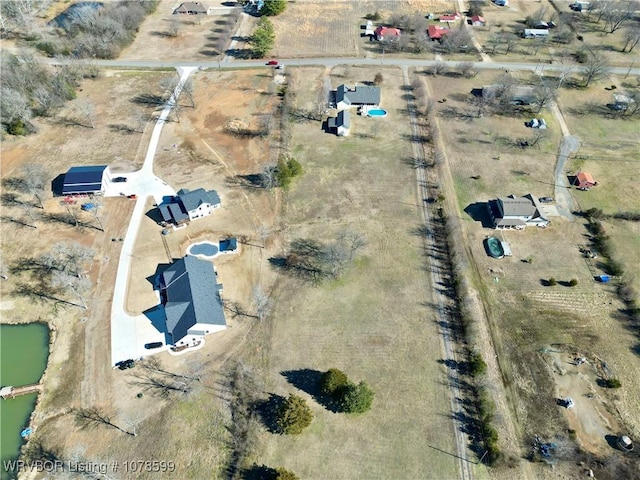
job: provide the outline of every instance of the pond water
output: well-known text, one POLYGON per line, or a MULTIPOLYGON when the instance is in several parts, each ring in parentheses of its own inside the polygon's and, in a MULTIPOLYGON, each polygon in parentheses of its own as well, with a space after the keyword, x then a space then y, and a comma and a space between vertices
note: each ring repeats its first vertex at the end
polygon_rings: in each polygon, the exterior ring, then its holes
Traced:
POLYGON ((86 2, 80 2, 72 5, 53 19, 51 23, 60 28, 66 28, 76 19, 85 14, 84 12, 96 10, 104 5, 102 2, 88 1, 86 2))
MULTIPOLYGON (((49 330, 46 324, 38 323, 30 323, 21 325, 0 325, 0 386, 12 386, 17 387, 39 382, 46 367, 49 350, 49 330)), ((23 442, 19 434, 27 426, 37 398, 37 394, 31 394, 5 400, 0 399, 0 455, 2 463, 0 467, 0 476, 1 480, 15 478, 5 470, 5 461, 17 459, 23 442)))

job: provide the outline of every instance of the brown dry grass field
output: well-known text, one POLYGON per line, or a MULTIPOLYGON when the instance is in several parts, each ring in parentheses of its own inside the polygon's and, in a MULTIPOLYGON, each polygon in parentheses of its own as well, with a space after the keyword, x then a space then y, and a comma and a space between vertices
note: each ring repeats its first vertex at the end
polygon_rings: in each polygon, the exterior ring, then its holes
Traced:
POLYGON ((318 0, 301 0, 288 4, 287 9, 284 13, 272 19, 276 32, 276 44, 271 54, 277 57, 289 58, 323 56, 342 56, 347 57, 374 56, 378 54, 377 44, 361 37, 361 25, 366 24, 365 15, 379 11, 383 21, 393 13, 403 13, 412 14, 416 12, 446 12, 456 8, 454 0, 398 0, 364 1, 335 0, 318 2, 318 0))
MULTIPOLYGON (((577 51, 587 46, 600 55, 605 55, 607 59, 612 65, 621 66, 628 66, 637 56, 637 52, 624 53, 620 51, 624 43, 624 28, 606 36, 602 31, 604 24, 604 19, 599 24, 595 24, 595 16, 592 16, 592 21, 587 21, 586 13, 572 12, 568 6, 571 2, 547 0, 535 1, 519 0, 521 1, 511 1, 509 7, 499 7, 489 2, 484 9, 484 17, 487 23, 485 27, 473 27, 476 37, 486 52, 490 54, 495 61, 506 62, 525 62, 540 61, 544 63, 557 62, 560 56, 573 54, 577 51), (508 54, 504 54, 504 46, 497 47, 496 54, 491 54, 492 47, 487 40, 494 34, 521 32, 525 27, 524 22, 527 16, 535 14, 541 7, 547 11, 545 19, 550 20, 554 15, 558 18, 556 22, 559 28, 571 21, 575 26, 575 32, 569 44, 562 44, 551 42, 536 49, 536 40, 519 38, 515 49, 508 54), (578 40, 576 35, 582 35, 583 41, 578 40), (559 13, 555 10, 554 5, 558 8, 559 13)), ((552 29, 551 35, 555 34, 552 29)))
MULTIPOLYGON (((230 15, 172 15, 173 8, 182 3, 171 0, 161 0, 155 12, 147 17, 143 23, 133 43, 123 51, 119 58, 135 60, 161 60, 168 61, 177 60, 192 61, 205 60, 209 61, 221 59, 220 53, 216 47, 218 38, 228 29, 234 31, 237 25, 231 25, 230 15), (168 34, 172 29, 177 24, 177 35, 172 37, 168 34)), ((213 1, 211 2, 200 2, 209 7, 219 7, 223 2, 213 1)))
MULTIPOLYGON (((343 278, 315 286, 283 274, 276 292, 276 309, 272 326, 261 325, 258 337, 266 336, 248 355, 265 373, 266 392, 282 395, 295 392, 308 400, 315 415, 314 424, 300 437, 262 433, 256 464, 282 465, 304 478, 455 478, 456 472, 455 458, 442 453, 455 451, 444 370, 441 366, 440 338, 433 311, 428 306, 431 287, 423 264, 421 239, 414 231, 421 224, 414 170, 404 162, 412 153, 407 138, 411 132, 405 108, 400 70, 385 69, 381 104, 390 114, 382 120, 352 116, 352 136, 343 139, 324 132, 319 122, 294 125, 292 146, 295 156, 303 164, 304 173, 287 194, 285 221, 288 226, 285 239, 310 238, 330 242, 342 228, 363 233, 369 242, 365 252, 343 278), (372 411, 356 417, 332 413, 315 402, 309 395, 288 382, 282 372, 306 369, 322 371, 332 367, 340 368, 356 381, 364 380, 377 392, 372 411)), ((314 103, 323 72, 319 69, 301 69, 294 72, 298 106, 303 108, 314 103)), ((379 70, 353 67, 344 79, 344 69, 336 69, 337 76, 330 76, 333 88, 343 82, 369 82, 379 70)))
MULTIPOLYGON (((486 302, 501 366, 507 378, 507 386, 516 395, 512 398, 518 421, 528 439, 537 434, 544 438, 569 439, 568 426, 554 400, 559 393, 548 358, 541 351, 555 344, 606 362, 623 387, 613 392, 596 387, 603 405, 628 432, 638 435, 640 427, 634 407, 638 402, 637 334, 619 314, 624 305, 615 297, 615 286, 596 283, 576 245, 586 243, 584 221, 578 217, 573 223, 556 216, 548 228, 497 232, 485 228, 463 211, 468 205, 511 193, 553 196, 553 175, 559 138, 559 127, 550 113, 544 110, 541 116, 549 122, 548 138, 540 148, 524 152, 505 145, 500 139, 505 136, 524 136, 522 124, 524 116, 517 118, 489 116, 461 122, 450 112, 468 109, 467 98, 472 87, 493 82, 496 73, 482 73, 472 80, 452 82, 443 77, 428 78, 431 89, 447 99, 447 103, 436 103, 438 118, 454 183, 466 246, 474 264, 470 273, 475 286, 486 302), (511 244, 513 256, 498 260, 487 257, 482 239, 495 235, 511 244), (544 280, 551 277, 560 280, 578 279, 578 287, 544 286, 544 280), (530 257, 533 263, 522 262, 530 257)), ((638 211, 632 172, 637 172, 637 138, 638 120, 611 120, 592 113, 573 117, 572 106, 578 111, 582 102, 607 101, 602 85, 595 85, 587 91, 561 90, 560 103, 572 133, 585 140, 579 153, 588 159, 580 162, 599 174, 605 184, 616 183, 616 191, 600 189, 587 205, 588 192, 573 192, 583 209, 598 205, 601 200, 605 209, 638 211)), ((638 224, 617 222, 606 226, 614 242, 628 256, 622 261, 637 275, 638 255, 637 238, 630 240, 638 224)), ((578 430, 578 439, 587 450, 607 456, 613 454, 602 436, 578 430)))
MULTIPOLYGON (((104 199, 104 233, 88 227, 82 231, 57 223, 38 222, 37 235, 7 219, 24 220, 20 209, 3 205, 2 260, 15 267, 22 257, 36 257, 57 240, 78 241, 97 250, 90 273, 94 286, 87 311, 69 307, 54 309, 51 301, 34 302, 11 292, 28 274, 12 274, 2 286, 2 321, 48 320, 57 331, 45 382, 46 388, 34 418, 38 440, 64 458, 76 455, 85 460, 175 460, 177 472, 164 478, 202 478, 210 475, 221 476, 227 462, 226 399, 220 368, 242 347, 252 317, 229 314, 230 329, 208 340, 202 350, 181 357, 159 356, 165 368, 177 372, 191 369, 193 364, 205 365, 201 386, 191 396, 170 401, 147 392, 140 384, 141 368, 125 372, 110 369, 109 326, 112 288, 121 244, 110 239, 124 236, 134 203, 129 199, 111 198, 104 199), (130 437, 112 428, 82 429, 76 422, 71 408, 99 407, 121 426, 138 425, 138 437, 130 437), (20 235, 34 236, 31 242, 16 242, 20 235)), ((184 107, 178 120, 166 123, 158 149, 156 172, 177 188, 216 188, 224 203, 215 215, 167 237, 171 256, 183 256, 189 243, 205 239, 216 240, 231 233, 247 240, 239 253, 216 261, 226 299, 251 315, 251 289, 260 283, 267 292, 273 280, 265 260, 275 252, 274 236, 256 242, 257 228, 263 224, 275 231, 273 223, 279 196, 256 190, 239 189, 230 181, 233 177, 257 172, 270 157, 264 155, 266 139, 259 137, 240 141, 224 132, 223 127, 228 118, 253 116, 273 108, 274 95, 268 93, 272 77, 251 71, 239 73, 199 73, 195 79, 197 108, 184 107)), ((130 101, 139 94, 159 93, 158 82, 170 73, 108 72, 101 79, 83 82, 78 101, 91 99, 98 113, 95 130, 56 122, 42 123, 39 134, 2 143, 2 179, 19 176, 22 163, 37 160, 48 168, 52 177, 74 165, 109 163, 115 171, 131 171, 141 165, 152 128, 151 121, 143 134, 127 133, 116 125, 133 125, 136 110, 153 113, 130 101)), ((132 272, 129 308, 137 313, 155 304, 152 286, 145 278, 154 274, 157 263, 168 263, 158 226, 146 217, 141 228, 132 272)), ((46 214, 63 210, 55 197, 45 205, 46 214)), ((72 115, 73 101, 59 116, 72 115)))

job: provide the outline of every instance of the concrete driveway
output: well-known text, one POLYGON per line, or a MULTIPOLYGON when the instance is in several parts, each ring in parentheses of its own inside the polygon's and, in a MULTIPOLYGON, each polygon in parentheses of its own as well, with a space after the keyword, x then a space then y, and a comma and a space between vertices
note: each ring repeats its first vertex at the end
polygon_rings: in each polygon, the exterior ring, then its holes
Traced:
POLYGON ((142 168, 135 172, 116 175, 128 178, 127 182, 117 183, 111 182, 107 187, 105 196, 115 196, 136 194, 137 198, 136 203, 122 247, 114 289, 111 314, 111 361, 113 365, 122 360, 138 358, 167 349, 166 345, 159 349, 147 350, 143 345, 153 342, 165 342, 165 335, 153 325, 162 323, 164 314, 161 308, 153 310, 152 314, 146 315, 142 314, 134 316, 128 314, 125 309, 129 281, 145 281, 133 275, 130 277, 131 263, 138 232, 143 217, 148 196, 154 197, 155 203, 162 203, 162 197, 175 195, 175 189, 153 174, 153 162, 163 126, 179 96, 185 82, 196 67, 178 68, 180 80, 167 104, 162 111, 155 125, 142 168))

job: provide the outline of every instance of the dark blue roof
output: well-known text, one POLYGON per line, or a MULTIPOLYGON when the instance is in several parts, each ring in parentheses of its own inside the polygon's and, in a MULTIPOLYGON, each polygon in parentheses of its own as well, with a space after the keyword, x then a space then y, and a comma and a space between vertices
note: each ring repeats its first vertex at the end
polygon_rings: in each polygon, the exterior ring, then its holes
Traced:
POLYGON ((230 238, 225 240, 221 240, 219 243, 219 249, 221 252, 228 251, 235 251, 237 248, 237 239, 235 238, 230 238))
POLYGON ((221 286, 217 281, 213 265, 210 261, 202 260, 192 256, 186 256, 168 267, 160 276, 160 288, 165 290, 165 310, 167 331, 174 345, 187 334, 188 330, 197 323, 219 325, 226 325, 222 303, 219 293, 221 286))
POLYGON ((93 192, 100 191, 102 187, 102 182, 104 173, 108 166, 106 165, 101 165, 99 166, 83 166, 70 168, 65 175, 63 189, 63 194, 93 192))
POLYGON ((184 209, 188 212, 195 210, 201 205, 205 203, 213 205, 220 205, 220 198, 215 190, 206 191, 202 187, 193 191, 186 189, 182 189, 177 192, 177 197, 184 207, 184 209))

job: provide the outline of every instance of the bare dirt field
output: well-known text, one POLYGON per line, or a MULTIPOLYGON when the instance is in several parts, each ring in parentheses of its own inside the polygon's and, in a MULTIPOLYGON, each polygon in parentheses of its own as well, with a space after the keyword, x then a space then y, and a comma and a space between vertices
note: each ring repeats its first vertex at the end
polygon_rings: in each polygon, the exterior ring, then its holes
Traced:
MULTIPOLYGON (((463 230, 474 265, 474 285, 484 299, 493 328, 495 346, 508 391, 512 391, 516 414, 527 444, 535 435, 566 444, 574 434, 585 449, 616 460, 620 454, 611 448, 600 433, 619 434, 618 428, 637 435, 638 423, 632 412, 637 401, 637 364, 634 352, 638 333, 626 328, 626 321, 619 316, 624 306, 615 296, 615 286, 597 283, 577 247, 586 242, 584 220, 567 221, 560 217, 552 217, 550 226, 545 229, 531 227, 522 232, 510 231, 497 232, 484 227, 479 217, 462 211, 473 204, 482 211, 487 200, 506 193, 552 195, 558 129, 552 117, 544 111, 541 115, 553 123, 540 150, 530 149, 524 154, 502 142, 500 138, 522 135, 522 119, 492 116, 465 120, 456 119, 451 108, 464 109, 463 97, 470 89, 463 82, 447 83, 443 77, 428 78, 432 90, 447 99, 446 103, 436 103, 440 127, 454 182, 463 230), (583 419, 580 408, 566 415, 554 401, 557 395, 575 387, 556 377, 545 353, 551 344, 564 344, 605 362, 612 371, 608 374, 622 379, 623 388, 613 391, 597 386, 594 391, 607 407, 589 410, 583 419), (482 241, 491 234, 510 243, 514 256, 496 260, 488 257, 482 241), (579 280, 576 287, 564 286, 571 277, 579 280), (547 286, 546 280, 552 277, 560 282, 555 286, 547 286), (589 418, 593 418, 593 429, 588 429, 589 418)), ((636 148, 624 132, 635 127, 624 125, 607 140, 612 128, 597 129, 598 121, 582 117, 570 122, 570 132, 584 136, 586 144, 600 145, 605 156, 608 145, 620 138, 622 150, 636 148)), ((560 104, 571 105, 571 91, 562 90, 560 104)), ((491 83, 480 75, 472 81, 482 84, 491 83)), ((573 459, 572 454, 558 454, 560 458, 573 459)), ((594 87, 583 95, 593 97, 594 87)))

